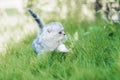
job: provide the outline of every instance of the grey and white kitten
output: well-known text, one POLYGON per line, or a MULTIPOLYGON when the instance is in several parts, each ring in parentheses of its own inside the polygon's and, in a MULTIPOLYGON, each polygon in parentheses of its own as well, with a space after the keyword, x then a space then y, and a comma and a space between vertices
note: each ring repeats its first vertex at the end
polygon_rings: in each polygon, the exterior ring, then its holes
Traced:
POLYGON ((60 51, 61 52, 68 52, 68 50, 64 44, 63 45, 62 39, 65 38, 66 35, 64 31, 63 25, 59 22, 52 22, 47 25, 45 25, 39 17, 33 10, 29 9, 28 10, 29 12, 33 18, 34 18, 38 25, 40 29, 40 30, 37 36, 33 41, 32 46, 34 50, 38 55, 44 53, 48 51, 54 51, 56 49, 60 51))

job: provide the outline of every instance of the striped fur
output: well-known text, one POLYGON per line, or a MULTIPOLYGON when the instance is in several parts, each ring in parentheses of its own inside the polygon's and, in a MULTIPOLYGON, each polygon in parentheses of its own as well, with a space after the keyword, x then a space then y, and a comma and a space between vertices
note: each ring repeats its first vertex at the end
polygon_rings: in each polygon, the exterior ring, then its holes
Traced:
POLYGON ((42 30, 45 25, 44 24, 44 23, 40 18, 33 10, 29 9, 28 10, 28 11, 35 20, 37 23, 40 29, 42 30))

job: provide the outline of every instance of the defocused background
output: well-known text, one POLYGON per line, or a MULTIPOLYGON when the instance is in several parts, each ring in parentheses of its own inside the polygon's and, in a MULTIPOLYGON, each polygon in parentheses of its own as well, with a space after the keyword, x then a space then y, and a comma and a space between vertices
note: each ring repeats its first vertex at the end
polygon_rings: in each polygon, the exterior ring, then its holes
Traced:
MULTIPOLYGON (((32 8, 35 12, 39 14, 41 18, 45 21, 46 24, 52 21, 60 21, 64 25, 66 25, 66 22, 69 22, 69 25, 72 25, 72 23, 75 23, 74 27, 69 27, 67 28, 64 26, 66 31, 72 34, 73 34, 77 31, 78 27, 78 25, 81 25, 81 23, 88 24, 97 20, 100 20, 105 19, 111 22, 116 22, 120 20, 120 16, 119 12, 120 8, 120 4, 119 0, 0 0, 0 52, 5 52, 8 45, 9 44, 10 46, 10 43, 17 43, 28 35, 38 31, 37 29, 38 29, 37 25, 30 15, 28 14, 27 9, 28 8, 32 8)), ((80 27, 84 27, 83 25, 80 27)))

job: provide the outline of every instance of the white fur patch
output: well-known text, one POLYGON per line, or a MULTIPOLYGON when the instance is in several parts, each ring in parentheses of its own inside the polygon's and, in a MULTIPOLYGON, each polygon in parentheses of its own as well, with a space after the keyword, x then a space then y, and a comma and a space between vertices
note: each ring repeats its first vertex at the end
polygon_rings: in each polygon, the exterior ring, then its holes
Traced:
POLYGON ((69 51, 64 44, 60 44, 62 45, 59 45, 57 49, 61 52, 69 52, 69 51))

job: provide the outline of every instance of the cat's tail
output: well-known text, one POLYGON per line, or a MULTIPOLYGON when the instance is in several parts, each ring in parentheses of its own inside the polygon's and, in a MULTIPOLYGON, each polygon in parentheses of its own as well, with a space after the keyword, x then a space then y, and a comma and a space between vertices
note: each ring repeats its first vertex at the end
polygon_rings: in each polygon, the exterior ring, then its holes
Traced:
POLYGON ((28 11, 35 20, 37 23, 40 29, 42 30, 45 25, 44 23, 40 18, 32 9, 28 9, 28 11))

